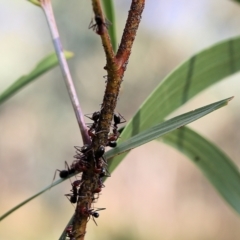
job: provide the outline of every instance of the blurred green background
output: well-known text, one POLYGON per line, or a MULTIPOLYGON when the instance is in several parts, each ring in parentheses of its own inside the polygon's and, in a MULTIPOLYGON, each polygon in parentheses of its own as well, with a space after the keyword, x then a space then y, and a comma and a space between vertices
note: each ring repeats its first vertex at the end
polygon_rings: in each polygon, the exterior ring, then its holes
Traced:
MULTIPOLYGON (((173 149, 161 143, 152 142, 131 152, 107 182, 99 200, 95 207, 107 207, 105 211, 100 212, 97 228, 91 220, 88 225, 86 239, 111 240, 153 239, 174 240, 211 240, 240 239, 240 218, 220 197, 198 169, 185 157, 173 149)), ((0 106, 0 215, 51 183, 56 169, 64 169, 64 161, 72 162, 74 151, 73 146, 82 144, 78 127, 59 68, 57 67, 0 106)), ((144 100, 165 76, 179 64, 195 53, 221 40, 239 35, 240 5, 230 1, 218 0, 207 0, 195 1, 180 0, 156 1, 146 1, 146 6, 121 89, 117 109, 126 119, 130 119, 144 100)), ((90 113, 99 109, 102 99, 105 83, 105 59, 100 39, 88 26, 93 15, 90 0, 52 1, 64 49, 75 52, 75 57, 68 62, 74 79, 84 113, 90 113)), ((29 72, 40 59, 52 52, 53 48, 48 28, 42 10, 26 1, 12 0, 0 1, 0 50, 1 56, 0 79, 0 93, 19 77, 29 72)), ((65 181, 25 206, 0 223, 0 239, 12 240, 17 239, 57 239, 74 212, 74 208, 64 196, 71 188, 70 181, 65 181)), ((213 141, 229 155, 239 167, 239 143, 240 135, 238 128, 240 122, 239 109, 240 75, 236 74, 202 93, 180 109, 174 115, 182 113, 230 96, 235 96, 234 100, 227 106, 190 125, 194 129, 213 141)), ((123 29, 131 1, 123 0, 115 1, 118 43, 123 29)))

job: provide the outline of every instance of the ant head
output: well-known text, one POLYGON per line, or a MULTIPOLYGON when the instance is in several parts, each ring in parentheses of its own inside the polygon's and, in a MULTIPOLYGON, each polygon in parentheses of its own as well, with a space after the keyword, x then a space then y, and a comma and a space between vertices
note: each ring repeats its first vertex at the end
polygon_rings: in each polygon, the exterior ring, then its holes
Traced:
POLYGON ((109 141, 108 145, 113 148, 117 146, 117 142, 115 141, 109 141))
POLYGON ((93 212, 92 215, 93 217, 98 218, 99 217, 99 213, 95 212, 93 212))

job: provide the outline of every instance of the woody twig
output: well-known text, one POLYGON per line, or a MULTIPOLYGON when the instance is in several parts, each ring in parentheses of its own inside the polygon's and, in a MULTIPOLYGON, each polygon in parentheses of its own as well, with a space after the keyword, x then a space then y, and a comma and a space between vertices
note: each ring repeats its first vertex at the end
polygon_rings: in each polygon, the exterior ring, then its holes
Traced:
POLYGON ((145 1, 143 0, 133 0, 131 6, 126 24, 119 49, 116 56, 114 53, 108 32, 108 26, 101 7, 100 0, 92 0, 93 11, 95 16, 95 24, 90 25, 100 37, 106 56, 106 65, 104 68, 107 72, 107 83, 101 107, 97 126, 95 131, 97 134, 92 137, 92 154, 88 155, 92 158, 87 160, 92 164, 90 169, 84 172, 82 176, 83 182, 79 190, 79 195, 84 197, 80 197, 77 204, 75 215, 73 222, 73 234, 75 239, 83 240, 86 232, 87 221, 91 215, 88 211, 92 211, 91 209, 92 203, 94 199, 94 195, 99 187, 99 176, 101 173, 96 173, 96 161, 95 156, 99 154, 99 149, 106 146, 108 141, 108 136, 117 102, 121 83, 126 69, 131 50, 136 34, 144 7, 145 1))

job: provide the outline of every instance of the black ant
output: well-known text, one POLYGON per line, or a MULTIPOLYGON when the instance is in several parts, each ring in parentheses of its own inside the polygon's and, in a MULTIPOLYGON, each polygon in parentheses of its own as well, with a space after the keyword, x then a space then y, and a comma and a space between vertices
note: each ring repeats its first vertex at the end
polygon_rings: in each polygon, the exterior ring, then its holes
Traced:
POLYGON ((78 190, 79 189, 77 189, 82 182, 82 180, 77 180, 73 182, 72 185, 72 194, 65 194, 66 198, 67 197, 71 196, 70 197, 69 201, 74 204, 75 203, 77 202, 78 190))
POLYGON ((118 125, 126 122, 125 118, 119 113, 117 114, 114 113, 113 121, 114 121, 112 133, 109 137, 108 139, 108 143, 107 145, 111 147, 115 147, 117 146, 117 142, 116 142, 120 134, 118 131, 118 125))
POLYGON ((126 122, 126 120, 119 112, 118 115, 114 113, 114 128, 116 128, 117 130, 118 126, 117 125, 121 124, 126 122), (124 121, 121 121, 122 120, 124 121))
POLYGON ((97 188, 93 190, 93 193, 98 193, 102 191, 102 188, 106 187, 105 186, 102 181, 100 177, 98 179, 97 185, 98 184, 97 188))
POLYGON ((104 155, 105 151, 105 147, 102 145, 101 144, 95 153, 96 165, 96 173, 100 172, 99 173, 102 171, 103 164, 107 165, 107 162, 103 155, 104 155))
POLYGON ((86 158, 84 155, 82 156, 77 155, 74 157, 78 159, 76 160, 72 163, 71 167, 70 168, 68 164, 65 160, 65 168, 67 168, 67 170, 62 170, 56 169, 53 179, 54 182, 56 175, 57 170, 59 173, 59 177, 63 179, 67 178, 71 175, 77 172, 80 172, 78 173, 85 171, 88 166, 88 163, 85 161, 83 161, 87 159, 86 158))
POLYGON ((86 114, 85 116, 93 121, 95 122, 93 123, 97 123, 97 121, 98 121, 100 116, 100 112, 99 111, 95 112, 92 114, 92 117, 87 116, 91 114, 86 114))
POLYGON ((101 35, 105 34, 104 33, 111 23, 106 19, 105 18, 105 23, 103 20, 101 16, 99 15, 95 15, 95 19, 94 17, 95 23, 93 23, 93 18, 91 21, 88 28, 90 29, 92 28, 97 34, 101 35))
POLYGON ((69 166, 67 162, 65 160, 65 168, 67 168, 67 170, 61 170, 57 169, 55 172, 53 180, 53 182, 56 176, 56 172, 58 171, 59 173, 59 177, 64 179, 65 178, 66 178, 70 175, 75 173, 76 172, 75 168, 71 166, 71 168, 69 168, 69 166))
POLYGON ((88 131, 88 135, 91 137, 95 137, 95 133, 94 135, 93 131, 96 131, 97 126, 99 118, 100 118, 100 112, 98 111, 96 112, 94 112, 91 117, 87 116, 90 114, 86 114, 85 116, 93 121, 93 123, 90 127, 88 131))
POLYGON ((105 210, 107 208, 97 208, 96 210, 92 209, 87 209, 89 208, 85 207, 81 209, 81 213, 84 215, 90 216, 89 217, 88 221, 92 215, 92 218, 94 222, 96 225, 97 227, 97 224, 95 220, 95 218, 98 218, 99 217, 99 213, 97 211, 105 210))
POLYGON ((84 155, 81 154, 84 154, 90 151, 92 147, 91 145, 85 144, 85 145, 81 147, 77 146, 74 146, 74 147, 77 151, 76 150, 77 155, 75 156, 79 156, 83 158, 84 158, 84 155))
POLYGON ((78 160, 73 161, 72 166, 71 164, 71 168, 74 168, 76 172, 83 172, 87 170, 87 168, 91 167, 90 166, 89 162, 85 161, 87 160, 87 157, 85 156, 80 157, 77 155, 74 157, 78 160))

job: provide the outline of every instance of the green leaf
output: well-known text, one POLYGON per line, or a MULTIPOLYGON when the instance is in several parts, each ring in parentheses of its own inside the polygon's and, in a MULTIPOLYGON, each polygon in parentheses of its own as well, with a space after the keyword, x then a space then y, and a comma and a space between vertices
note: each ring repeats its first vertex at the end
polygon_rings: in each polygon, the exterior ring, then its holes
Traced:
MULTIPOLYGON (((211 104, 197 109, 173 118, 157 125, 146 130, 134 136, 120 144, 115 148, 114 148, 109 151, 105 155, 107 159, 110 159, 117 155, 121 154, 132 149, 144 144, 172 131, 184 126, 210 113, 211 112, 216 110, 226 105, 232 98, 228 98, 211 104)), ((110 173, 114 170, 115 166, 115 162, 111 160, 110 165, 109 171, 110 173)))
MULTIPOLYGON (((239 37, 233 38, 215 45, 206 49, 195 55, 178 67, 163 80, 153 92, 145 101, 131 120, 129 121, 121 135, 121 137, 118 142, 120 143, 142 131, 160 122, 171 113, 190 99, 211 85, 240 70, 240 39, 239 37)), ((119 164, 126 155, 126 154, 114 158, 114 163, 115 167, 119 164)))
POLYGON ((230 159, 212 143, 208 141, 198 134, 187 127, 183 127, 162 137, 162 141, 174 147, 187 156, 199 167, 207 178, 215 187, 227 202, 240 214, 240 175, 238 169, 230 159))
POLYGON ((116 53, 117 49, 117 44, 116 27, 116 22, 115 18, 114 5, 112 0, 102 0, 102 3, 104 7, 105 13, 107 18, 111 23, 111 24, 108 31, 110 36, 111 42, 112 43, 114 52, 116 53))
MULTIPOLYGON (((1 216, 0 217, 0 221, 1 221, 21 207, 43 193, 55 186, 68 179, 68 178, 64 179, 60 179, 50 185, 36 194, 27 199, 16 206, 8 211, 4 214, 1 216)), ((69 178, 73 176, 72 174, 70 177, 69 175, 69 178)))
MULTIPOLYGON (((172 131, 198 119, 213 111, 214 111, 226 105, 233 98, 228 98, 203 107, 176 117, 157 125, 135 136, 124 142, 115 148, 107 152, 105 156, 107 159, 111 159, 116 155, 130 150, 148 142, 157 138, 172 131)), ((60 179, 51 185, 19 204, 15 207, 0 217, 0 221, 2 220, 15 211, 30 201, 43 193, 48 190, 52 187, 60 183, 73 176, 72 175, 64 179, 60 179)), ((112 164, 112 168, 109 169, 110 174, 114 168, 114 164, 112 164)))
MULTIPOLYGON (((56 66, 58 66, 58 60, 55 53, 53 53, 51 54, 40 61, 34 69, 27 75, 25 75, 16 80, 14 83, 1 94, 0 95, 0 104, 1 104, 13 95, 22 88, 31 82, 44 73, 56 66)), ((65 51, 64 54, 67 59, 73 57, 73 54, 74 53, 65 51)))

